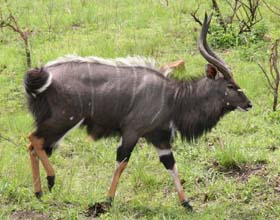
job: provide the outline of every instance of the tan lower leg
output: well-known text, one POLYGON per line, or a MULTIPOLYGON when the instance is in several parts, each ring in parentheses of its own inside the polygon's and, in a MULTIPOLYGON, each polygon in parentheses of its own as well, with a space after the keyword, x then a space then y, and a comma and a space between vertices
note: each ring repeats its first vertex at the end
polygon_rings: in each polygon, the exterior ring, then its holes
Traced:
POLYGON ((29 148, 30 159, 32 171, 33 178, 33 182, 35 193, 37 193, 41 192, 41 187, 40 174, 39 165, 39 161, 35 152, 32 145, 30 145, 29 148))
POLYGON ((110 188, 108 192, 108 197, 112 199, 114 198, 116 191, 117 186, 119 181, 119 179, 123 171, 126 167, 127 166, 127 162, 120 162, 122 163, 118 163, 116 168, 114 174, 111 184, 110 188))
POLYGON ((175 164, 172 170, 169 170, 170 174, 172 177, 178 193, 179 199, 181 202, 186 201, 187 201, 187 198, 185 194, 179 178, 178 172, 176 164, 175 164))
POLYGON ((33 147, 35 151, 42 163, 45 170, 47 174, 47 176, 53 176, 55 175, 54 170, 50 162, 46 153, 43 149, 43 145, 44 141, 43 138, 38 138, 32 134, 30 135, 29 136, 29 140, 30 140, 33 147))

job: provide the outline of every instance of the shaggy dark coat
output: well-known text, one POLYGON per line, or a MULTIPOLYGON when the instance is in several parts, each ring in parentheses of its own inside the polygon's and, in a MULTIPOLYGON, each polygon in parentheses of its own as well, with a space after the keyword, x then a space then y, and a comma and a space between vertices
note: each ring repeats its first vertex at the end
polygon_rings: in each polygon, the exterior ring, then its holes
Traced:
POLYGON ((177 129, 185 139, 190 140, 198 137, 215 126, 221 117, 238 107, 245 109, 249 101, 244 94, 235 88, 229 90, 229 82, 222 78, 215 79, 215 76, 209 74, 201 79, 183 82, 177 82, 166 77, 158 70, 149 66, 125 65, 111 65, 104 62, 96 62, 92 59, 84 60, 80 57, 65 58, 46 65, 39 69, 30 70, 25 76, 25 87, 28 94, 29 107, 35 118, 37 125, 36 135, 46 140, 44 148, 50 154, 61 138, 71 129, 79 123, 87 128, 87 132, 96 139, 119 133, 133 133, 136 138, 145 137, 150 141, 154 142, 159 136, 170 137, 172 130, 177 129), (51 83, 46 87, 47 82, 51 77, 51 83), (44 91, 38 91, 45 85, 44 91))

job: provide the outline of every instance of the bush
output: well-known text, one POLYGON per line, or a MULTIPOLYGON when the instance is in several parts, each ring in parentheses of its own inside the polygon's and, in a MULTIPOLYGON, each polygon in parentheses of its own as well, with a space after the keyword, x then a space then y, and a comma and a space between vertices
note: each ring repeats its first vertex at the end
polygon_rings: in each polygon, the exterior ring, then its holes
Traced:
POLYGON ((249 32, 239 33, 239 24, 235 23, 229 24, 227 26, 226 32, 224 29, 221 25, 215 22, 214 24, 214 21, 210 28, 211 35, 209 41, 213 48, 220 48, 225 49, 233 47, 242 46, 250 46, 251 44, 255 44, 263 41, 265 33, 267 32, 267 28, 265 27, 263 23, 254 26, 250 33, 249 32))
POLYGON ((217 25, 216 23, 212 25, 210 29, 211 34, 211 38, 209 40, 210 44, 214 47, 212 48, 225 48, 223 49, 234 47, 238 45, 238 36, 236 33, 236 32, 232 26, 227 28, 227 31, 224 31, 223 27, 221 27, 218 23, 217 25))

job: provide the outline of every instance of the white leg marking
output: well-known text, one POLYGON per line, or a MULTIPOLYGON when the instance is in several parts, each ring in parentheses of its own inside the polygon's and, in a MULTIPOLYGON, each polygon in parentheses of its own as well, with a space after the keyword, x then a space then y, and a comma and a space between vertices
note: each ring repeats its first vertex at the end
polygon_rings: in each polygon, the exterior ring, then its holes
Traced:
POLYGON ((158 154, 159 157, 166 155, 168 155, 172 153, 170 149, 162 149, 156 148, 156 150, 158 154))

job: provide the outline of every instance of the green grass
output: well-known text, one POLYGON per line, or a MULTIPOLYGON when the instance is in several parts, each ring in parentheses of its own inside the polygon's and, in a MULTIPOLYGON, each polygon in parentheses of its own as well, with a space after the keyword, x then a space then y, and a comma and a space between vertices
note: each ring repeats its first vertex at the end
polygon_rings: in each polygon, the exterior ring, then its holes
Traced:
MULTIPOLYGON (((173 144, 174 152, 181 178, 185 181, 184 188, 195 209, 195 213, 186 213, 180 205, 171 178, 159 161, 153 148, 141 140, 134 151, 128 166, 121 178, 113 208, 110 212, 100 217, 102 219, 255 219, 279 219, 280 207, 280 193, 276 189, 280 184, 280 146, 279 111, 272 113, 272 98, 266 87, 264 78, 256 63, 267 59, 270 43, 261 41, 257 43, 218 51, 231 66, 236 80, 253 102, 254 108, 247 113, 233 112, 223 118, 213 131, 193 143, 186 143, 177 138, 173 144), (254 171, 246 170, 246 179, 241 173, 249 167, 254 171)), ((186 63, 186 71, 176 73, 174 77, 182 79, 203 73, 205 62, 196 49, 196 41, 199 27, 189 15, 198 1, 171 0, 168 7, 161 0, 148 0, 132 1, 128 0, 88 1, 77 0, 57 1, 28 1, 12 1, 9 6, 18 18, 21 26, 31 31, 30 40, 33 67, 63 55, 75 53, 84 56, 92 55, 106 57, 115 57, 131 55, 153 56, 161 64, 178 59, 184 59, 186 63)), ((47 185, 44 172, 41 173, 44 195, 42 201, 38 201, 33 194, 32 179, 27 148, 28 142, 26 137, 33 128, 33 121, 27 110, 22 82, 26 69, 23 45, 18 35, 4 28, 0 33, 0 206, 0 219, 11 219, 14 214, 21 211, 31 211, 48 215, 50 219, 87 219, 85 212, 88 206, 98 201, 104 200, 115 166, 115 153, 119 140, 115 138, 93 142, 86 135, 85 131, 73 131, 65 140, 51 158, 57 174, 57 181, 52 193, 47 192, 47 185)), ((262 23, 267 29, 267 34, 275 40, 279 34, 279 18, 262 6, 263 18, 262 23)), ((201 6, 200 18, 205 10, 209 11, 210 3, 205 0, 201 6)), ((272 0, 268 2, 280 5, 277 0, 272 0)), ((4 1, 0 0, 0 4, 4 6, 4 1)), ((225 9, 225 5, 220 6, 225 9)))

